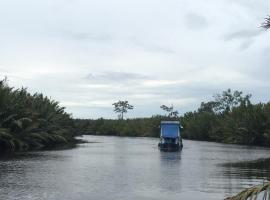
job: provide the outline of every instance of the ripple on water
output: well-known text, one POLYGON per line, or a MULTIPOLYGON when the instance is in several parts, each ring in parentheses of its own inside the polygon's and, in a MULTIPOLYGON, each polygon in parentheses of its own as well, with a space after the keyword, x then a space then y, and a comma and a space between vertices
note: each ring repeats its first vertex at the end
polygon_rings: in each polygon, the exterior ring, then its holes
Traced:
POLYGON ((84 143, 75 148, 67 150, 31 152, 0 159, 0 199, 24 199, 28 200, 43 199, 54 200, 65 199, 70 200, 99 199, 167 199, 191 199, 211 200, 222 199, 248 186, 259 183, 268 178, 270 170, 269 148, 251 148, 246 146, 230 145, 215 143, 184 140, 184 148, 182 152, 168 153, 159 151, 157 147, 158 139, 148 138, 142 138, 85 136, 84 139, 95 143, 84 143))

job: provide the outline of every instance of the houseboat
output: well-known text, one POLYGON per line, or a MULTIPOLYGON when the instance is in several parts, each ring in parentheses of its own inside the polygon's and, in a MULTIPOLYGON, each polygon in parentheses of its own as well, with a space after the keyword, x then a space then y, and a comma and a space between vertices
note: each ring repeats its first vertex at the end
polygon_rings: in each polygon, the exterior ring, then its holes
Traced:
POLYGON ((181 135, 180 130, 181 132, 181 126, 179 121, 161 121, 160 128, 160 141, 158 145, 159 149, 162 151, 177 151, 182 150, 183 147, 181 135))

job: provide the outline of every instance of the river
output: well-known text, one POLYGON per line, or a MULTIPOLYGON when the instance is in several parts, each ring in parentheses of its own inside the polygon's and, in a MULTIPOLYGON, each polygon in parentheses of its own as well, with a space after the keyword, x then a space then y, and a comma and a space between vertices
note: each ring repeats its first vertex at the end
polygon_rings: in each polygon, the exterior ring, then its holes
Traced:
POLYGON ((219 200, 236 193, 246 187, 262 183, 270 176, 269 158, 270 149, 258 147, 252 147, 206 142, 183 140, 184 147, 182 152, 171 153, 161 152, 157 149, 158 139, 149 138, 112 137, 102 136, 84 136, 83 138, 91 143, 80 144, 75 148, 63 150, 40 151, 23 153, 10 157, 0 158, 0 200, 86 200, 90 199, 115 200, 162 200, 166 199, 175 200, 219 200))

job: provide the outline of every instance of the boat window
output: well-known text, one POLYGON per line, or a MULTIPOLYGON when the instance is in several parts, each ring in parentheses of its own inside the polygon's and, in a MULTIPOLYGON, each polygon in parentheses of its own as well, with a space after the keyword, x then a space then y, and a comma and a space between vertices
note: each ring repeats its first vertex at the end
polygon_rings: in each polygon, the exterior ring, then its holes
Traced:
POLYGON ((161 127, 161 136, 163 137, 174 138, 178 137, 179 133, 179 125, 173 124, 162 124, 161 127))

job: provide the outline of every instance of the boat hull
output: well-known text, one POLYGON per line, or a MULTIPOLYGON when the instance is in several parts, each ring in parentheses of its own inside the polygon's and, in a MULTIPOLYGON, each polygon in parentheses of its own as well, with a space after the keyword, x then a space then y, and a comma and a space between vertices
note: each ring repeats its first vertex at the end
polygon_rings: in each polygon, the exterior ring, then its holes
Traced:
POLYGON ((164 144, 159 143, 158 146, 160 150, 161 151, 170 152, 174 152, 182 150, 182 145, 176 144, 168 144, 164 143, 164 144))

